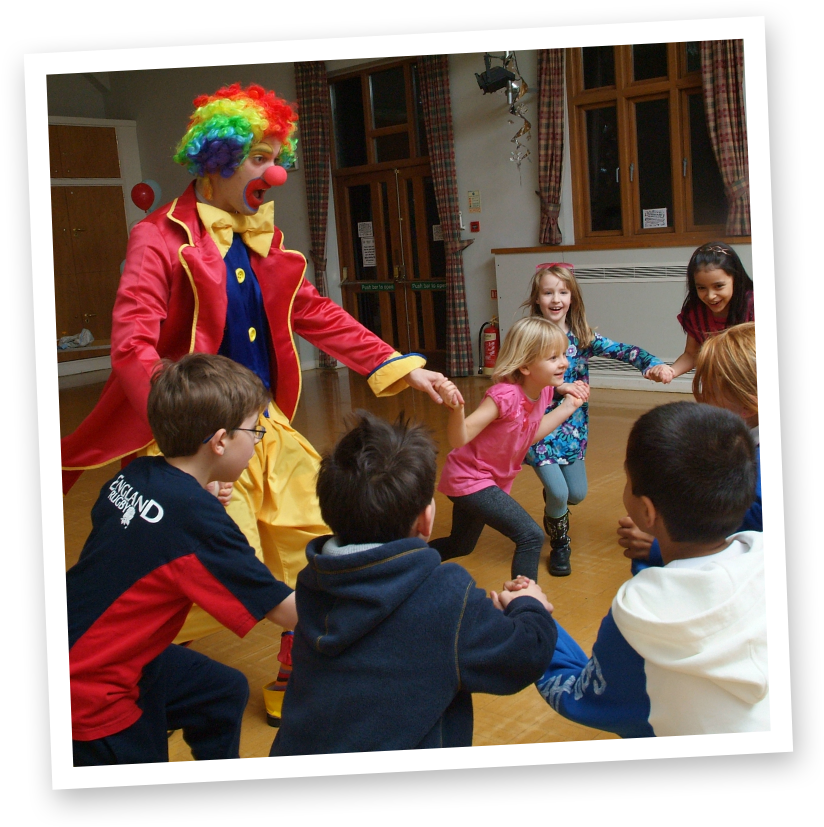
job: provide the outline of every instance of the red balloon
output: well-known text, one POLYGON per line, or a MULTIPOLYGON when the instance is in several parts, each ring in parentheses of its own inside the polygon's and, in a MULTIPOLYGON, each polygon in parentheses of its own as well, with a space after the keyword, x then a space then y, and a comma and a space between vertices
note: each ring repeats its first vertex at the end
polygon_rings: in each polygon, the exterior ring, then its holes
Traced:
POLYGON ((154 193, 151 187, 145 183, 138 183, 131 189, 131 197, 134 204, 139 208, 148 211, 154 200, 154 193))

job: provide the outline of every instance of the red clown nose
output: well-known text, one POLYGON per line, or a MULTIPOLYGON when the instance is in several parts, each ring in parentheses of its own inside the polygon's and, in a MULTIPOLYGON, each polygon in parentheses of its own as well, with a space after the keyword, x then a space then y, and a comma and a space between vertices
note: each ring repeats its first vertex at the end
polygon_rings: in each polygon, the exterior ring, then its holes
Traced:
POLYGON ((262 177, 265 182, 270 186, 281 186, 287 181, 287 172, 285 168, 281 166, 271 166, 266 171, 262 177))

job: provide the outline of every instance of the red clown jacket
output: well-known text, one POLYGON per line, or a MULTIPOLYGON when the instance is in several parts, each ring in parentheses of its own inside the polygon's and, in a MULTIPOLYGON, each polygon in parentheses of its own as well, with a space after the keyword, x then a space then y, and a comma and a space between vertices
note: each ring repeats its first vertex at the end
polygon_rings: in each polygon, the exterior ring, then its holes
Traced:
MULTIPOLYGON (((194 183, 179 198, 152 213, 133 228, 113 312, 111 361, 113 370, 94 409, 74 432, 62 440, 63 489, 66 494, 83 471, 120 459, 125 460, 152 441, 146 410, 151 375, 160 358, 178 359, 190 352, 217 353, 223 337, 227 307, 226 268, 221 253, 198 216, 194 183)), ((270 332, 271 385, 274 400, 282 412, 292 420, 301 390, 300 362, 292 334, 297 334, 357 372, 369 376, 369 384, 377 395, 391 395, 407 386, 402 377, 426 362, 419 354, 400 355, 331 300, 322 296, 304 277, 307 262, 303 254, 283 248, 283 233, 275 226, 271 248, 265 258, 249 249, 251 263, 260 285, 270 332)))

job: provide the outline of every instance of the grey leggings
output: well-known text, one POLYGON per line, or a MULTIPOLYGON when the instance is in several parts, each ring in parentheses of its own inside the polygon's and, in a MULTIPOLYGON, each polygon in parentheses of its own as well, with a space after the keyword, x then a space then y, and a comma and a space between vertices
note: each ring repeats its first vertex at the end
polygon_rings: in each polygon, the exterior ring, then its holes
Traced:
POLYGON ((588 485, 585 464, 585 460, 577 460, 565 465, 561 465, 552 463, 533 467, 544 486, 546 497, 545 514, 553 518, 560 518, 568 511, 568 505, 575 505, 579 503, 586 497, 588 485))
POLYGON ((451 536, 433 540, 428 544, 439 552, 442 560, 469 555, 474 549, 485 524, 490 526, 516 543, 511 568, 512 578, 522 574, 537 581, 540 555, 544 539, 543 531, 533 519, 513 498, 498 487, 493 485, 471 494, 458 497, 449 497, 453 504, 451 536))

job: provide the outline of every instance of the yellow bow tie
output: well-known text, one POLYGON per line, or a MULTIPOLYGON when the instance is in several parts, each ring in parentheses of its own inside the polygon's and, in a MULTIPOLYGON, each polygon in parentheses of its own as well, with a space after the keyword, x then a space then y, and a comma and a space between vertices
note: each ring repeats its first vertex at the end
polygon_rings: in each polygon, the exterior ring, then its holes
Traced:
POLYGON ((197 202, 197 209, 202 222, 224 258, 232 243, 234 232, 240 233, 245 244, 261 256, 266 257, 269 252, 273 238, 274 228, 273 220, 274 202, 264 203, 256 213, 252 215, 229 213, 205 203, 197 202))

